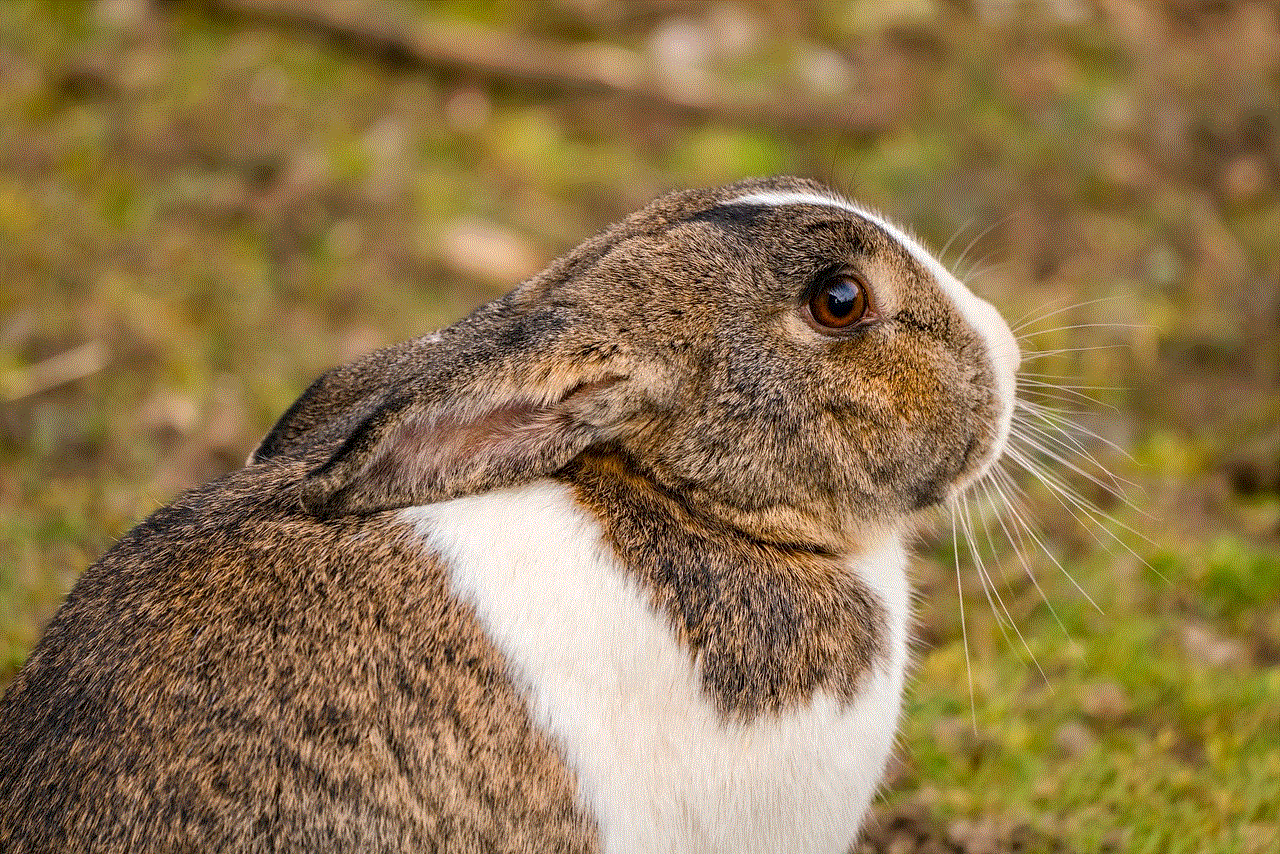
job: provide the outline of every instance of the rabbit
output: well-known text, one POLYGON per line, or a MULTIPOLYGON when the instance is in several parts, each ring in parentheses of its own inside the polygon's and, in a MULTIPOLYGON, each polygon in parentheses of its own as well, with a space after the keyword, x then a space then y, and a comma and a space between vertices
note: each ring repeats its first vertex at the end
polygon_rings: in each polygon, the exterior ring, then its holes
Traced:
POLYGON ((139 525, 82 575, 0 704, 0 850, 7 852, 845 852, 855 842, 895 738, 908 646, 907 534, 921 513, 959 493, 999 457, 1009 430, 1018 348, 1005 322, 898 227, 808 179, 770 178, 666 195, 557 260, 548 269, 446 330, 376 352, 319 378, 278 421, 243 468, 183 496, 139 525))

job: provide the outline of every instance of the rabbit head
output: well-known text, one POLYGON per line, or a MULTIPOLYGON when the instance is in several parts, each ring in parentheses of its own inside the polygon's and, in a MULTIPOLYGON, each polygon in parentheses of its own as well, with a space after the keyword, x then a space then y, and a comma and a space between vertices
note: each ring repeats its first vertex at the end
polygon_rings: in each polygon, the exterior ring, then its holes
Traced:
POLYGON ((511 292, 448 329, 377 353, 322 377, 277 424, 250 461, 309 454, 318 462, 300 487, 303 504, 322 517, 423 504, 526 482, 554 473, 590 447, 625 454, 634 468, 693 508, 761 539, 845 550, 869 529, 892 527, 918 510, 938 503, 982 473, 1000 452, 1008 430, 1018 349, 1005 323, 902 231, 811 181, 783 177, 670 194, 587 242, 511 292))

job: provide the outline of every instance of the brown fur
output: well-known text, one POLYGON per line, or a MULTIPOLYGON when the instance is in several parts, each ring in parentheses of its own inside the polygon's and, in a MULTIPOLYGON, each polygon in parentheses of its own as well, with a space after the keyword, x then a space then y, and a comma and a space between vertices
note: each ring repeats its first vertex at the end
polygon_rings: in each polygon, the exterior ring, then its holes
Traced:
POLYGON ((352 517, 320 524, 297 506, 296 488, 304 463, 257 465, 195 491, 145 521, 84 575, 0 705, 0 852, 27 852, 504 852, 597 850, 593 827, 573 805, 573 782, 548 739, 532 726, 520 694, 469 608, 446 593, 443 567, 424 556, 415 535, 379 517, 352 517))
POLYGON ((574 487, 580 501, 601 519, 608 542, 661 612, 667 613, 680 641, 698 657, 704 686, 723 714, 744 720, 795 705, 819 689, 829 689, 846 701, 855 698, 860 678, 874 662, 885 667, 883 610, 862 582, 836 556, 799 545, 756 540, 687 506, 680 497, 661 490, 616 448, 583 455, 560 475, 574 487))

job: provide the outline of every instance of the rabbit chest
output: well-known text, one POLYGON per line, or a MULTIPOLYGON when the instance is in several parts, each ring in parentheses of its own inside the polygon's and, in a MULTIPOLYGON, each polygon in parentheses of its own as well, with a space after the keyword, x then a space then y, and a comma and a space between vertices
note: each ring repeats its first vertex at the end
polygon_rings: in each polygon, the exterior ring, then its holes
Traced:
POLYGON ((847 564, 847 572, 860 581, 878 615, 877 652, 846 691, 825 683, 789 700, 726 709, 726 699, 708 686, 706 650, 691 650, 667 611, 655 605, 654 595, 610 545, 598 516, 582 504, 569 484, 546 480, 529 485, 405 510, 401 516, 448 565, 453 594, 469 604, 526 693, 531 719, 557 742, 576 781, 580 806, 595 821, 603 849, 609 852, 845 852, 856 837, 862 817, 880 779, 897 724, 905 658, 907 599, 904 549, 895 537, 847 564))

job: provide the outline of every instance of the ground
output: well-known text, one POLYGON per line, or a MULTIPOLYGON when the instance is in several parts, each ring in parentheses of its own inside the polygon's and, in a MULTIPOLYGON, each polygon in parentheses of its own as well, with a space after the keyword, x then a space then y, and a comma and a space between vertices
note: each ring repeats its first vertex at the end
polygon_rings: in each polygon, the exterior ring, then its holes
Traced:
POLYGON ((548 2, 300 3, 12 0, 0 12, 0 553, 0 684, 11 678, 80 571, 137 520, 181 490, 236 467, 290 400, 327 366, 450 322, 661 191, 777 172, 819 177, 909 226, 1011 318, 1028 317, 1026 399, 1078 409, 1079 443, 1033 454, 1083 505, 1022 474, 1023 518, 1041 542, 1005 535, 1015 516, 974 503, 972 537, 943 516, 922 530, 917 546, 918 642, 900 746, 863 850, 882 852, 1270 852, 1280 846, 1280 117, 1280 12, 1273 3, 1179 0, 1153 4, 912 0, 799 4, 548 2), (970 539, 1000 599, 987 599, 970 539))

